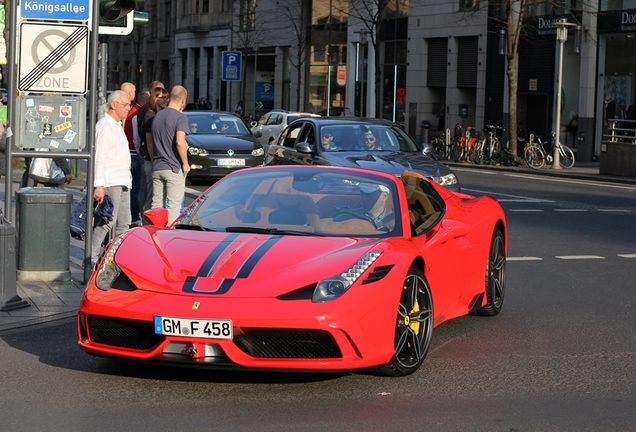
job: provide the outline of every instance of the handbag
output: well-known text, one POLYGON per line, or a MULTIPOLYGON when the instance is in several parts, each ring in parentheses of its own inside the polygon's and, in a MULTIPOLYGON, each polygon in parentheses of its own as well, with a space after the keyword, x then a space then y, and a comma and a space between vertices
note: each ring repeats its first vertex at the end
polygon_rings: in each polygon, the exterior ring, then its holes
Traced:
POLYGON ((29 174, 31 178, 40 183, 51 184, 60 184, 64 183, 65 175, 61 168, 58 166, 52 158, 42 158, 38 157, 33 159, 30 165, 29 174))

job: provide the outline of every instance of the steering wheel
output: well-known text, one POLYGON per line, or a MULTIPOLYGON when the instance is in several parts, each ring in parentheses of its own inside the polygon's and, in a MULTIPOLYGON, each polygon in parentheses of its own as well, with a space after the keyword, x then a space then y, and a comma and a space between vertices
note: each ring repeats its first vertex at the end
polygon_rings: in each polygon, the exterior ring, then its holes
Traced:
POLYGON ((363 213, 359 211, 354 210, 350 209, 341 209, 334 215, 333 222, 341 222, 352 219, 359 219, 367 221, 375 226, 371 218, 363 213))

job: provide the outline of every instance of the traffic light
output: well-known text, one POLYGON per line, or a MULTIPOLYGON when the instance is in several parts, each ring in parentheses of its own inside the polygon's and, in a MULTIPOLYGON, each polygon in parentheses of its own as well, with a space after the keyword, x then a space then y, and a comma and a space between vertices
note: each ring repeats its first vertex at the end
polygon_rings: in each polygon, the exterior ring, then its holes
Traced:
POLYGON ((100 0, 100 10, 99 8, 100 17, 99 34, 120 35, 126 35, 132 32, 135 23, 144 23, 148 22, 148 13, 134 10, 146 0, 100 0))

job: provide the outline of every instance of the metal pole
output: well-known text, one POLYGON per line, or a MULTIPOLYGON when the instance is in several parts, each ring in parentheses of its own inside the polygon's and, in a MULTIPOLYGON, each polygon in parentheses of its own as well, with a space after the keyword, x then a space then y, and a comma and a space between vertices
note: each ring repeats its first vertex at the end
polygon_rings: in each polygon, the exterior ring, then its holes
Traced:
POLYGON ((258 75, 257 69, 258 51, 259 47, 257 43, 254 46, 254 111, 254 118, 256 118, 256 114, 257 94, 257 73, 258 75))
POLYGON ((13 159, 12 152, 14 141, 12 127, 14 127, 16 99, 16 55, 17 35, 18 31, 17 0, 10 2, 10 11, 9 44, 7 47, 8 59, 7 57, 9 74, 8 81, 7 114, 7 129, 5 133, 7 134, 6 149, 6 167, 4 214, 6 219, 10 222, 12 221, 12 187, 13 159))
POLYGON ((564 44, 567 39, 567 20, 561 18, 557 24, 557 39, 560 46, 559 55, 556 102, 556 110, 555 141, 553 151, 553 156, 552 169, 558 170, 562 168, 560 164, 560 156, 559 152, 560 138, 561 105, 562 77, 563 55, 564 44))

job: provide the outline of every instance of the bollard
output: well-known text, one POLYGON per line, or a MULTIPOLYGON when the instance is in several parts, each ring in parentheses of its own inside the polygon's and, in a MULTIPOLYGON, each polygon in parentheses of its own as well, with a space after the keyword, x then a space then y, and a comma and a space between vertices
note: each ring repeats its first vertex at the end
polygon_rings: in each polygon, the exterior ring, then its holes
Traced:
POLYGON ((28 306, 31 306, 28 302, 19 297, 16 290, 16 229, 9 223, 0 210, 0 311, 8 311, 28 306))

